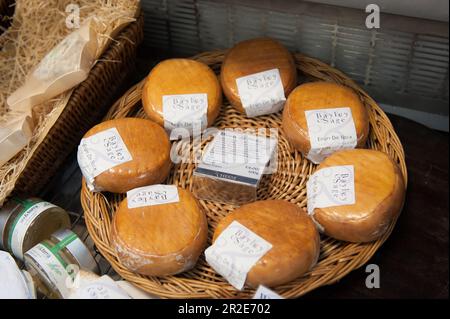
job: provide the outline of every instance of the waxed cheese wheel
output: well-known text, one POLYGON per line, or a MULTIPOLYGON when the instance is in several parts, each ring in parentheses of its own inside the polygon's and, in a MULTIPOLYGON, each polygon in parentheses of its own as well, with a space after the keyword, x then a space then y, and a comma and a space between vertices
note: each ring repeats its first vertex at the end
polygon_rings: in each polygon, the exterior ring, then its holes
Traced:
POLYGON ((169 139, 165 130, 155 123, 149 120, 136 118, 122 118, 103 122, 95 126, 88 131, 84 137, 87 138, 103 131, 113 128, 117 129, 122 139, 132 158, 131 160, 108 169, 95 177, 94 185, 100 190, 118 193, 124 193, 131 189, 146 185, 159 183, 165 180, 169 174, 171 165, 170 154, 170 149, 171 145, 169 139))
POLYGON ((222 90, 218 79, 214 72, 206 64, 190 59, 169 59, 161 62, 154 67, 146 78, 142 93, 142 102, 144 110, 148 117, 160 125, 164 127, 163 101, 163 97, 169 95, 207 94, 207 126, 212 125, 219 113, 222 102, 222 90))
POLYGON ((178 187, 179 201, 170 203, 132 208, 128 208, 128 198, 124 199, 120 204, 113 218, 112 227, 112 239, 114 248, 121 263, 130 270, 136 273, 152 276, 162 276, 176 274, 191 269, 196 263, 199 256, 205 247, 207 238, 207 220, 197 201, 189 191, 178 187))
POLYGON ((311 148, 310 136, 305 111, 328 109, 333 109, 345 107, 350 109, 353 119, 356 135, 356 147, 363 147, 368 137, 369 127, 369 121, 367 112, 364 105, 358 96, 352 89, 335 83, 318 81, 320 82, 316 82, 306 83, 299 86, 292 91, 287 100, 284 108, 282 120, 282 128, 287 138, 297 150, 298 150, 305 156, 307 156, 311 148))
POLYGON ((258 38, 240 42, 230 49, 226 55, 222 64, 221 71, 221 82, 224 94, 232 105, 242 113, 246 113, 240 99, 236 79, 253 74, 274 69, 278 69, 279 71, 284 91, 286 97, 295 87, 297 83, 297 73, 292 55, 282 44, 277 41, 270 38, 258 38))
POLYGON ((329 167, 345 165, 354 165, 354 179, 355 203, 350 205, 334 206, 322 208, 315 208, 313 212, 313 218, 323 229, 324 233, 331 237, 344 241, 355 242, 369 242, 377 239, 383 235, 399 214, 403 205, 405 193, 405 186, 403 177, 398 165, 394 162, 383 152, 365 149, 343 150, 335 153, 326 159, 318 166, 317 170, 329 167))
POLYGON ((215 229, 213 241, 235 220, 271 244, 272 248, 257 261, 247 274, 246 285, 256 288, 260 285, 272 287, 289 282, 300 276, 312 268, 317 262, 320 251, 320 236, 312 220, 305 211, 295 204, 281 200, 263 200, 244 205, 238 208, 221 220, 215 229))

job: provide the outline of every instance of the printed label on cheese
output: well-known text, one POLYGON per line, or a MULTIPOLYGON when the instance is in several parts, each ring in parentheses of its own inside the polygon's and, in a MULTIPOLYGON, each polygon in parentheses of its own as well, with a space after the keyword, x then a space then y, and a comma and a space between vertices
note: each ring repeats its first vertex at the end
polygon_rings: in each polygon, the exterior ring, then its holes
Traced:
POLYGON ((216 240, 213 245, 205 250, 205 256, 208 263, 215 271, 221 275, 234 287, 239 290, 243 289, 247 275, 255 263, 271 249, 272 245, 268 242, 238 222, 234 220, 220 235, 216 240))
MULTIPOLYGON (((198 134, 207 127, 207 116, 208 102, 207 93, 201 94, 191 94, 169 95, 164 95, 162 99, 163 105, 164 128, 170 132, 176 128, 180 128, 187 129, 192 136, 194 133, 198 134)), ((172 139, 176 138, 171 136, 172 139)))
POLYGON ((353 165, 346 165, 342 166, 336 166, 324 168, 317 171, 311 175, 307 184, 307 205, 309 215, 313 214, 315 208, 323 208, 335 206, 350 205, 355 204, 354 168, 353 165))
MULTIPOLYGON (((257 185, 262 175, 268 172, 266 168, 270 160, 275 161, 276 157, 277 139, 264 136, 253 135, 231 130, 225 130, 217 133, 213 140, 207 147, 201 161, 196 170, 196 174, 210 175, 219 178, 253 185, 257 185)), ((271 168, 276 167, 272 162, 271 168)))
POLYGON ((9 246, 14 256, 23 261, 23 244, 25 237, 27 231, 30 225, 38 218, 41 213, 50 208, 56 206, 50 203, 46 202, 40 202, 33 204, 29 207, 25 206, 23 211, 16 217, 12 225, 11 229, 9 233, 9 246))
POLYGON ((173 185, 152 185, 134 189, 127 192, 128 208, 136 208, 140 207, 166 204, 179 202, 179 196, 177 187, 173 185))
POLYGON ((38 244, 27 252, 27 253, 39 266, 38 270, 41 276, 47 279, 60 293, 64 298, 68 298, 69 292, 67 282, 69 275, 66 269, 66 265, 57 258, 53 252, 49 248, 42 244, 38 244))
POLYGON ((343 108, 309 110, 305 112, 311 146, 311 148, 307 156, 307 158, 317 164, 322 161, 331 154, 338 150, 355 148, 357 144, 357 139, 355 126, 350 107, 342 107, 343 108))
POLYGON ((70 297, 70 299, 131 299, 131 297, 121 288, 111 278, 107 276, 103 276, 90 283, 85 285, 76 290, 70 297))
POLYGON ((280 74, 278 69, 273 69, 261 72, 238 78, 236 80, 237 87, 241 102, 245 110, 248 117, 252 117, 279 112, 283 107, 286 100, 280 74))
POLYGON ((88 186, 91 191, 95 189, 93 183, 95 177, 111 168, 132 160, 132 157, 117 129, 115 128, 110 128, 89 137, 82 139, 78 148, 78 162, 81 170, 86 180, 88 186))
POLYGON ((252 299, 285 299, 273 291, 266 287, 262 285, 260 285, 256 291, 255 294, 252 299))

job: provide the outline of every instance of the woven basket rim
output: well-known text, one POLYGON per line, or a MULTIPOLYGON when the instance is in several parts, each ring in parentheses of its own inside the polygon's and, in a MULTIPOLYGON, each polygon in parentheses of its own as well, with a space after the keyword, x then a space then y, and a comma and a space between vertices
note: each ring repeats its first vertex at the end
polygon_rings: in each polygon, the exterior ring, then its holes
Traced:
MULTIPOLYGON (((98 249, 118 274, 135 285, 150 293, 162 298, 250 298, 255 290, 249 289, 238 292, 208 271, 203 264, 184 274, 162 278, 148 277, 132 273, 120 264, 111 247, 109 229, 113 212, 122 197, 118 194, 111 194, 109 198, 100 193, 93 193, 88 190, 83 178, 81 196, 81 201, 89 233, 98 249)), ((367 262, 391 234, 396 222, 394 219, 385 235, 376 241, 364 244, 346 243, 322 236, 321 243, 321 257, 318 265, 305 275, 288 284, 272 289, 286 298, 299 297, 316 288, 336 282, 351 271, 360 267, 367 262)), ((297 69, 314 79, 333 81, 352 88, 359 96, 368 109, 371 128, 367 148, 379 149, 389 155, 399 166, 407 187, 407 172, 403 148, 388 117, 368 94, 342 72, 318 60, 295 52, 294 57, 297 69)), ((140 101, 144 79, 130 88, 111 108, 104 120, 129 116, 145 117, 140 101)), ((199 54, 191 58, 205 63, 217 70, 226 50, 218 50, 199 54)), ((169 180, 184 188, 189 187, 189 182, 186 177, 189 173, 188 169, 175 167, 169 180)), ((221 123, 220 119, 231 114, 236 117, 232 107, 224 106, 215 124, 221 123)), ((304 160, 302 174, 309 176, 316 166, 304 160)), ((208 216, 210 212, 220 206, 200 201, 208 216)), ((289 201, 301 205, 305 202, 296 201, 301 190, 296 190, 289 201)), ((279 121, 279 114, 272 114, 267 116, 268 121, 279 121)), ((299 184, 304 188, 304 177, 299 184)))

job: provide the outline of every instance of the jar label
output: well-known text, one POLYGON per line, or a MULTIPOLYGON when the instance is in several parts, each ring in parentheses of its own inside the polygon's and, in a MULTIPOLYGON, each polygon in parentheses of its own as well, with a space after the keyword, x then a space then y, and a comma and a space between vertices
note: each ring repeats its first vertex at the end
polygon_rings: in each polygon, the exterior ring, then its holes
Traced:
POLYGON ((61 257, 52 251, 50 247, 41 243, 40 243, 28 251, 26 254, 30 256, 37 264, 37 270, 40 276, 44 277, 47 281, 51 283, 54 289, 55 289, 60 293, 63 298, 67 298, 69 295, 69 290, 71 279, 69 274, 66 269, 67 265, 61 257))
POLYGON ((179 202, 179 196, 177 187, 173 185, 152 185, 133 189, 127 192, 127 198, 128 208, 134 208, 166 204, 179 202))
POLYGON ((277 294, 277 293, 262 285, 259 285, 259 286, 254 295, 252 299, 284 299, 283 297, 277 294))
MULTIPOLYGON (((164 95, 162 98, 164 125, 165 129, 169 132, 177 128, 182 128, 188 130, 190 135, 198 134, 207 127, 207 120, 208 98, 206 93, 200 94, 190 94, 168 95, 164 95)), ((174 130, 174 134, 169 134, 171 140, 177 138, 178 134, 174 130)))
POLYGON ((23 261, 23 243, 25 239, 27 231, 30 226, 39 216, 43 212, 50 208, 57 207, 50 203, 44 201, 38 202, 26 200, 21 203, 24 207, 20 213, 18 214, 13 223, 9 232, 9 237, 8 237, 10 249, 14 256, 23 261))
POLYGON ((323 208, 335 206, 350 205, 355 204, 354 168, 354 165, 346 165, 342 166, 336 166, 324 168, 317 171, 311 175, 307 183, 307 206, 309 215, 313 215, 315 208, 323 208))
POLYGON ((277 112, 281 110, 285 103, 286 99, 280 73, 278 69, 273 69, 261 72, 241 77, 236 79, 237 88, 242 105, 248 117, 254 117, 277 112))
POLYGON ((246 279, 248 273, 255 263, 271 249, 272 245, 268 242, 237 221, 233 221, 218 237, 212 246, 208 247, 205 251, 206 260, 211 267, 228 281, 236 289, 241 290, 244 286, 246 279))
POLYGON ((115 127, 102 131, 87 138, 82 139, 78 148, 78 163, 83 174, 86 179, 87 185, 91 191, 95 191, 94 182, 94 178, 100 174, 116 166, 132 160, 132 157, 117 129, 115 127))
POLYGON ((350 107, 341 107, 343 108, 321 109, 305 111, 305 115, 308 128, 308 131, 311 147, 307 157, 309 159, 316 164, 321 162, 327 157, 338 150, 355 148, 357 144, 357 139, 356 130, 350 107))
POLYGON ((224 130, 217 133, 214 138, 207 146, 201 161, 194 173, 210 176, 221 179, 244 183, 256 186, 264 173, 269 173, 270 168, 276 168, 276 163, 272 162, 270 167, 266 167, 270 160, 276 160, 277 138, 267 138, 266 136, 249 134, 232 130, 224 130))

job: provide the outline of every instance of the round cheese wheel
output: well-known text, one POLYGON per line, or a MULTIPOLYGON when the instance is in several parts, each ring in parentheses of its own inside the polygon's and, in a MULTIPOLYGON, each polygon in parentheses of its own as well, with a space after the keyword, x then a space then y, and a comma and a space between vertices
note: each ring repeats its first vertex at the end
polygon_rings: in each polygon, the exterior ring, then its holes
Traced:
POLYGON ((222 90, 218 79, 214 72, 206 64, 190 59, 169 59, 161 62, 154 67, 146 78, 142 93, 142 102, 144 110, 148 117, 160 125, 164 127, 163 104, 163 95, 197 94, 206 93, 208 102, 207 117, 207 122, 208 126, 212 125, 219 113, 222 102, 222 90))
POLYGON ((239 95, 236 80, 241 77, 273 69, 278 69, 279 71, 284 90, 286 97, 295 88, 297 81, 297 73, 292 55, 281 43, 269 38, 259 38, 257 39, 247 40, 239 43, 229 50, 224 59, 221 69, 221 82, 224 93, 230 103, 241 112, 245 114, 239 95))
POLYGON ((305 111, 322 109, 326 109, 347 107, 351 109, 353 119, 355 126, 357 141, 356 147, 363 147, 367 139, 369 130, 369 123, 367 111, 364 105, 358 96, 352 89, 338 84, 327 82, 312 82, 303 84, 294 89, 287 99, 283 112, 282 123, 282 128, 287 138, 297 150, 298 150, 305 156, 307 156, 311 148, 309 133, 305 113, 305 111))
POLYGON ((320 208, 315 208, 312 214, 315 221, 322 227, 326 235, 340 240, 352 242, 369 242, 377 239, 385 233, 390 225, 400 212, 403 204, 405 192, 404 180, 398 165, 391 160, 386 154, 375 150, 356 149, 340 151, 335 153, 326 159, 318 166, 318 170, 328 167, 344 165, 353 165, 354 169, 355 204, 320 208))
POLYGON ((244 205, 235 210, 220 221, 214 233, 213 241, 235 220, 270 243, 272 247, 267 253, 260 258, 247 274, 246 284, 252 288, 261 285, 272 287, 286 283, 300 276, 312 268, 317 262, 320 251, 320 236, 312 220, 305 211, 296 205, 282 200, 263 200, 244 205))
POLYGON ((195 265, 198 258, 205 246, 207 238, 207 220, 197 201, 188 190, 178 188, 179 202, 133 208, 128 208, 128 200, 124 199, 119 206, 113 218, 112 227, 112 241, 118 257, 121 263, 130 270, 136 273, 152 276, 162 276, 176 274, 190 269, 195 265))
POLYGON ((163 128, 149 120, 136 118, 122 118, 103 122, 90 129, 84 136, 86 138, 105 130, 112 128, 116 128, 125 144, 132 157, 132 160, 113 167, 95 177, 94 183, 96 188, 106 191, 117 193, 123 193, 135 188, 147 185, 159 183, 163 182, 169 174, 171 165, 170 154, 171 145, 167 134, 163 128))

